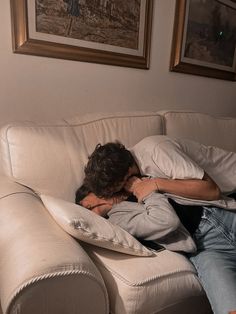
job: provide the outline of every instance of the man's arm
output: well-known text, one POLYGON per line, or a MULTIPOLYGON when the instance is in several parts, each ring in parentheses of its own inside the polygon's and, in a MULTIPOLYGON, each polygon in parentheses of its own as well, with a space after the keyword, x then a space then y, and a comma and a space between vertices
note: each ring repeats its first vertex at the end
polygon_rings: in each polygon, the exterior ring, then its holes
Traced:
POLYGON ((130 178, 126 185, 126 189, 131 192, 137 197, 140 203, 147 195, 154 191, 162 193, 168 193, 173 194, 187 198, 203 200, 211 201, 212 200, 216 200, 220 198, 221 191, 215 182, 210 178, 208 174, 204 172, 204 175, 202 179, 173 179, 153 178, 149 178, 139 179, 135 177, 130 178))
POLYGON ((135 145, 132 151, 135 156, 142 173, 149 175, 154 179, 149 179, 149 182, 141 183, 136 185, 133 192, 137 194, 137 196, 140 202, 144 196, 153 191, 158 191, 164 193, 174 194, 182 197, 209 201, 219 199, 220 195, 220 190, 216 183, 204 171, 184 150, 177 140, 164 136, 162 140, 160 140, 161 136, 151 136, 153 137, 146 138, 139 143, 135 145))
POLYGON ((158 193, 152 193, 147 197, 145 198, 142 204, 134 202, 129 202, 125 201, 114 206, 108 213, 109 221, 120 226, 134 236, 141 239, 153 241, 163 237, 173 232, 179 227, 180 223, 179 219, 170 203, 169 203, 167 198, 163 195, 158 193))
POLYGON ((205 171, 202 179, 165 179, 153 178, 157 186, 158 191, 162 193, 166 192, 167 193, 175 194, 183 197, 195 199, 211 201, 212 200, 216 200, 220 198, 221 192, 217 185, 205 171))

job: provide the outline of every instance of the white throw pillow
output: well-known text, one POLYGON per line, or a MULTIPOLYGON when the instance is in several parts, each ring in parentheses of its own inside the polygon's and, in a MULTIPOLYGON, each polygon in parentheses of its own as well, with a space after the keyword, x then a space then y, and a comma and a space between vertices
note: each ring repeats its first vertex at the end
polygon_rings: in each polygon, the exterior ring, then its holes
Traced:
POLYGON ((120 227, 111 223, 106 219, 98 215, 79 205, 47 195, 40 195, 41 199, 43 203, 57 223, 68 233, 72 236, 80 240, 97 246, 132 255, 141 256, 151 256, 154 254, 138 241, 130 234, 120 227))

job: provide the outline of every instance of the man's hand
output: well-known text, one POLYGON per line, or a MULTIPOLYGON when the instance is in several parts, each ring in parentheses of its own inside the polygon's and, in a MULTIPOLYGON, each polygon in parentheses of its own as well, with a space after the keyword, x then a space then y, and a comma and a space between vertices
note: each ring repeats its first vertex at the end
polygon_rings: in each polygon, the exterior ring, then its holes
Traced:
POLYGON ((125 190, 134 194, 138 200, 138 202, 141 202, 143 199, 144 198, 154 191, 157 191, 158 189, 156 184, 155 179, 145 178, 145 177, 141 179, 134 176, 127 181, 127 182, 125 186, 125 190))
POLYGON ((123 189, 121 191, 114 194, 110 199, 111 201, 112 199, 112 203, 113 205, 118 204, 123 201, 127 200, 127 197, 128 199, 130 193, 127 190, 123 189))
POLYGON ((134 176, 129 179, 128 180, 125 186, 125 190, 134 194, 140 203, 147 195, 154 191, 158 191, 160 193, 168 193, 173 194, 187 198, 202 200, 216 200, 220 198, 221 192, 217 185, 210 177, 207 173, 204 173, 204 177, 201 179, 176 179, 154 178, 147 178, 145 177, 141 179, 134 176))

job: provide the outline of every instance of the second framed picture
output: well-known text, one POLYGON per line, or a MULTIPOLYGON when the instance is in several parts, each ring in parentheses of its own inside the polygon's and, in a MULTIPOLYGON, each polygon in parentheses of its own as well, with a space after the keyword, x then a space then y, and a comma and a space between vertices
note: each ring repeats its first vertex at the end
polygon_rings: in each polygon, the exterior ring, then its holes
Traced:
POLYGON ((236 0, 176 0, 176 10, 170 69, 172 71, 198 75, 233 81, 236 80, 236 0))

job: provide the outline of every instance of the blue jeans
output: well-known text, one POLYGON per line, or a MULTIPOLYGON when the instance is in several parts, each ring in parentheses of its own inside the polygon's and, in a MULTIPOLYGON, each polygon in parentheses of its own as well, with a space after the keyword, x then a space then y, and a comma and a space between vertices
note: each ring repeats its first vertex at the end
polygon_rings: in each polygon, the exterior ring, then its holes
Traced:
POLYGON ((236 310, 236 212, 232 212, 217 208, 212 207, 210 208, 204 207, 201 221, 198 228, 194 234, 194 238, 197 246, 197 253, 191 255, 190 260, 194 265, 198 273, 199 279, 206 293, 212 308, 214 314, 228 314, 229 311, 236 310))

